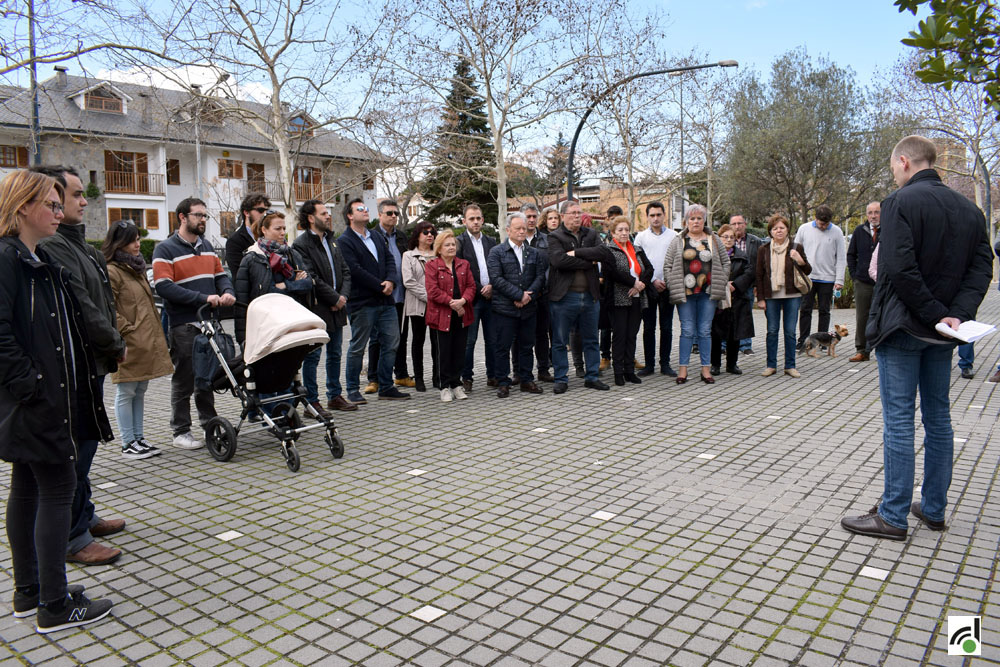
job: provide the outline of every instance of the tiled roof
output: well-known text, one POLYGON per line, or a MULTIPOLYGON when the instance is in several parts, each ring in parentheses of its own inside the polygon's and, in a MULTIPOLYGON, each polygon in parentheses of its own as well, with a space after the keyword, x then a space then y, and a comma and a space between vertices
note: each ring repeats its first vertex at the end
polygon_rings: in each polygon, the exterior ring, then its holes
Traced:
MULTIPOLYGON (((85 77, 67 75, 65 85, 60 85, 57 75, 39 84, 40 121, 43 132, 67 132, 79 135, 108 136, 192 144, 194 133, 193 122, 180 112, 190 105, 193 99, 189 92, 85 77), (71 97, 105 83, 129 97, 127 114, 80 109, 71 97)), ((274 150, 265 136, 256 131, 251 124, 235 115, 225 114, 219 124, 202 121, 200 125, 201 144, 209 146, 274 150)), ((303 137, 300 154, 325 158, 349 159, 367 159, 374 155, 369 149, 334 132, 320 129, 313 137, 303 137)), ((28 129, 30 114, 30 95, 27 89, 2 85, 0 89, 0 127, 28 129)), ((249 115, 265 116, 268 111, 268 105, 226 98, 207 98, 221 105, 245 111, 249 115)))

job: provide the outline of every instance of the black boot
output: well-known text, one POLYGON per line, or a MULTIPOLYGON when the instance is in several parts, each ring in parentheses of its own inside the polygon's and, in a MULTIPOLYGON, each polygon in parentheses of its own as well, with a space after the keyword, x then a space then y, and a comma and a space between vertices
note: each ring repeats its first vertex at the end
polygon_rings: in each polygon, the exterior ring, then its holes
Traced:
POLYGON ((625 386, 625 375, 616 373, 614 377, 614 382, 616 386, 625 386))
POLYGON ((415 379, 415 390, 418 392, 425 392, 426 388, 422 377, 418 375, 415 379))

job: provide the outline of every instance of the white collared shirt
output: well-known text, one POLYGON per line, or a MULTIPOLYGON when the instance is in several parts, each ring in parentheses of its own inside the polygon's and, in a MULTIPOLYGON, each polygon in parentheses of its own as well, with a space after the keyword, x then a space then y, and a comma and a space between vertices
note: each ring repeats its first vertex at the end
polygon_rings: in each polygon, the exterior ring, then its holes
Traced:
POLYGON ((487 268, 486 258, 484 250, 482 233, 478 239, 470 233, 469 236, 472 242, 473 248, 476 255, 480 274, 480 281, 483 286, 490 284, 489 274, 487 268))
POLYGON ((523 273, 524 267, 524 260, 523 256, 524 250, 524 243, 520 246, 516 245, 511 239, 507 239, 510 246, 514 251, 515 255, 517 257, 520 267, 520 269, 523 273))

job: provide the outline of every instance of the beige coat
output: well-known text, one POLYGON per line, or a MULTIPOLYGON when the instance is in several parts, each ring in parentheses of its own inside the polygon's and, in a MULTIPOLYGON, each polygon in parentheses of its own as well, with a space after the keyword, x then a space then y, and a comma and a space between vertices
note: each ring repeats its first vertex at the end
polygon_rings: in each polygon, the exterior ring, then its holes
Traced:
POLYGON ((118 365, 118 370, 111 375, 113 383, 144 381, 172 374, 173 368, 166 341, 150 287, 145 276, 139 276, 132 268, 117 262, 109 262, 108 273, 115 300, 118 330, 127 343, 127 359, 118 365))
MULTIPOLYGON (((673 240, 668 248, 664 263, 664 279, 667 284, 670 302, 676 304, 686 302, 686 293, 684 285, 684 270, 683 251, 688 232, 684 230, 673 240)), ((730 261, 720 237, 711 231, 709 241, 712 248, 711 281, 709 292, 710 299, 718 301, 724 298, 726 294, 730 270, 730 261)))
POLYGON ((424 317, 427 304, 427 296, 425 284, 425 266, 428 261, 434 259, 434 255, 424 255, 414 249, 404 253, 402 257, 402 274, 405 291, 403 317, 416 316, 424 317))

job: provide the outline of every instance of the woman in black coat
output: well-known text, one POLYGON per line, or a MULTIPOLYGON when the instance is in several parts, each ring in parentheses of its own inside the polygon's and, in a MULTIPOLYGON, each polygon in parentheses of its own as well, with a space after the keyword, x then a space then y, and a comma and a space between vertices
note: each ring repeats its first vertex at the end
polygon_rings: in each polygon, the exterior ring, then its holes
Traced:
POLYGON ((716 311, 712 325, 711 375, 719 375, 721 371, 722 343, 726 342, 726 373, 739 375, 743 372, 737 365, 740 340, 754 337, 752 304, 746 293, 755 281, 755 275, 751 269, 748 257, 741 251, 735 247, 735 232, 729 224, 721 226, 718 232, 730 259, 730 278, 728 287, 730 306, 726 308, 721 307, 716 311))
POLYGON ((77 442, 81 439, 113 439, 96 381, 96 365, 87 337, 79 306, 70 289, 68 272, 51 262, 37 242, 54 234, 62 217, 62 191, 50 177, 20 169, 7 175, 0 184, 0 458, 12 464, 6 522, 14 576, 14 616, 25 617, 38 613, 37 630, 43 633, 90 623, 109 614, 112 602, 85 598, 82 586, 67 586, 65 563, 76 477, 77 442))
POLYGON ((602 265, 605 278, 604 310, 608 315, 612 336, 612 365, 616 385, 623 386, 626 381, 639 385, 642 381, 635 373, 636 338, 642 319, 642 311, 647 305, 646 287, 652 282, 653 268, 642 249, 635 248, 630 239, 630 223, 626 217, 617 217, 612 220, 610 231, 611 235, 606 246, 609 257, 602 265))
MULTIPOLYGON (((237 301, 247 304, 261 295, 274 292, 285 294, 310 307, 309 298, 314 285, 306 272, 298 268, 301 262, 297 261, 296 254, 286 242, 286 228, 284 214, 279 212, 270 212, 252 229, 257 241, 246 250, 235 277, 235 290, 237 301)), ((237 341, 242 345, 245 341, 246 309, 239 306, 235 312, 234 330, 237 341)))

